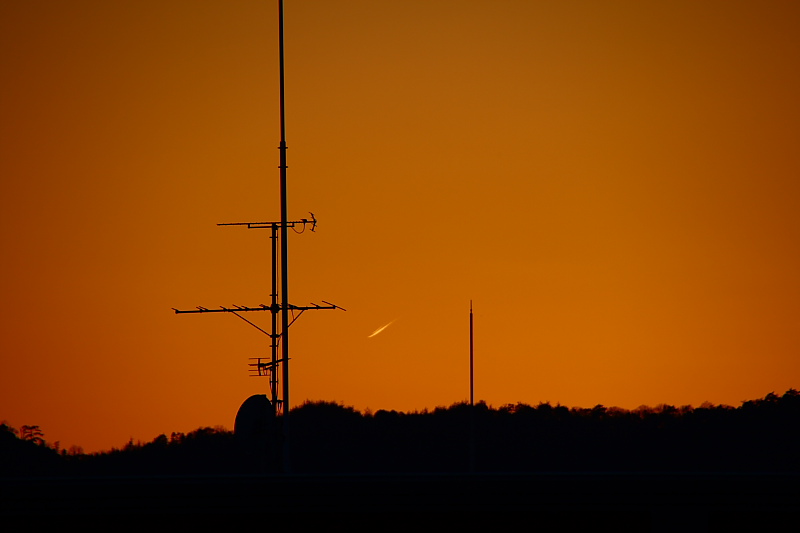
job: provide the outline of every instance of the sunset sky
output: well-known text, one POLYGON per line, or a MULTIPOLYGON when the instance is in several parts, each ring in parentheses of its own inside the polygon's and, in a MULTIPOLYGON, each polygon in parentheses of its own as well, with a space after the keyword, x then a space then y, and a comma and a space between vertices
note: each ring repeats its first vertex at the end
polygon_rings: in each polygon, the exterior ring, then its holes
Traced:
MULTIPOLYGON (((423 410, 469 399, 469 301, 475 308, 476 397, 494 406, 545 401, 570 406, 609 406, 730 404, 800 386, 800 3, 792 1, 285 0, 289 217, 296 220, 313 211, 319 221, 316 233, 290 234, 290 299, 298 306, 327 299, 348 310, 307 312, 292 327, 291 403, 322 399, 368 409, 423 410)), ((171 309, 270 303, 269 231, 215 226, 222 222, 279 220, 277 1, 75 0, 0 3, 0 284, 0 422, 39 425, 48 441, 95 451, 205 426, 232 426, 238 406, 251 394, 266 393, 267 381, 248 376, 248 358, 268 355, 268 338, 232 315, 175 315, 171 309)), ((269 316, 250 313, 266 329, 269 316)))

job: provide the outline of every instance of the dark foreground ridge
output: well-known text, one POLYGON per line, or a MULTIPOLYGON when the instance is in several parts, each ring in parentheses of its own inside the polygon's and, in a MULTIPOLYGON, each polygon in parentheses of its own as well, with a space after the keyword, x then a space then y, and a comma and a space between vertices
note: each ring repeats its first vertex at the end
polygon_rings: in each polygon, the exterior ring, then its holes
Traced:
POLYGON ((632 411, 601 406, 585 409, 549 405, 507 405, 496 409, 483 405, 460 404, 417 413, 386 411, 365 414, 338 404, 326 402, 309 403, 292 410, 292 475, 285 475, 268 459, 275 454, 259 454, 225 429, 201 428, 189 434, 160 435, 149 443, 132 443, 105 453, 85 454, 48 445, 37 426, 24 426, 21 432, 0 424, 0 512, 9 517, 35 514, 108 516, 160 514, 186 518, 301 511, 327 512, 512 511, 533 512, 546 521, 610 520, 617 528, 622 521, 633 525, 684 517, 676 527, 691 532, 690 522, 764 525, 780 518, 800 518, 800 394, 793 389, 780 396, 774 394, 733 407, 706 404, 697 408, 664 405, 632 411))

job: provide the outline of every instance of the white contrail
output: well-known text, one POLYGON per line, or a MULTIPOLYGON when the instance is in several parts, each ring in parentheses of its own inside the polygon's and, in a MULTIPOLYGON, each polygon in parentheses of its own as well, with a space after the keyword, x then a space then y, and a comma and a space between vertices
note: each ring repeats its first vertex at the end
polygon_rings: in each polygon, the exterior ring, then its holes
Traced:
POLYGON ((396 321, 396 318, 385 325, 376 329, 373 333, 368 336, 368 338, 371 338, 375 336, 380 333, 387 328, 394 322, 396 321))

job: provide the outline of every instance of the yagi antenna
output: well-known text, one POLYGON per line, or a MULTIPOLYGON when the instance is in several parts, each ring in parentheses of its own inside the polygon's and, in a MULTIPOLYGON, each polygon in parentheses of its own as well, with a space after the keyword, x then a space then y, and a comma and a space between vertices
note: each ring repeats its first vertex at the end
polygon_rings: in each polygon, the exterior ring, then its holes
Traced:
MULTIPOLYGON (((289 358, 287 349, 288 329, 306 310, 336 309, 347 310, 335 304, 321 299, 324 305, 312 303, 303 307, 278 301, 280 292, 278 280, 286 280, 286 266, 278 264, 279 254, 279 243, 282 239, 281 229, 286 227, 307 226, 311 224, 312 230, 316 225, 316 217, 311 220, 303 219, 285 223, 279 222, 242 222, 217 224, 221 226, 246 226, 250 229, 270 229, 270 239, 272 243, 272 276, 271 305, 260 304, 255 306, 234 304, 230 307, 222 306, 210 309, 199 305, 195 309, 187 310, 173 309, 176 314, 223 313, 231 313, 270 337, 271 359, 274 364, 259 366, 257 375, 270 377, 270 398, 276 414, 285 414, 288 409, 288 391, 286 371, 289 358), (268 310, 272 316, 270 333, 266 331, 239 313, 268 310), (279 392, 278 385, 282 378, 283 390, 279 392)), ((260 360, 266 358, 255 358, 260 360)))

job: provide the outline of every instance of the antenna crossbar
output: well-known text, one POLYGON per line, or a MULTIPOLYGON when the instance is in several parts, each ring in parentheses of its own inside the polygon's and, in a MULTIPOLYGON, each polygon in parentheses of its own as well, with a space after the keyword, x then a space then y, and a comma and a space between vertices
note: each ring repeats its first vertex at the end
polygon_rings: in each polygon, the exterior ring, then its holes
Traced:
POLYGON ((217 226, 247 226, 248 229, 274 229, 274 230, 285 227, 288 228, 294 228, 301 225, 304 231, 307 226, 310 225, 310 231, 314 232, 317 225, 317 220, 313 212, 309 212, 311 218, 309 219, 303 218, 299 220, 282 222, 244 222, 218 223, 217 226))
MULTIPOLYGON (((187 310, 183 310, 172 308, 176 314, 201 313, 228 313, 237 314, 238 312, 261 311, 270 311, 277 312, 281 310, 281 306, 267 306, 262 303, 259 307, 237 306, 230 308, 222 306, 211 309, 199 306, 195 309, 187 310)), ((338 309, 346 311, 343 307, 327 302, 323 301, 325 305, 313 304, 306 306, 289 305, 289 311, 299 311, 329 309, 338 309)))

